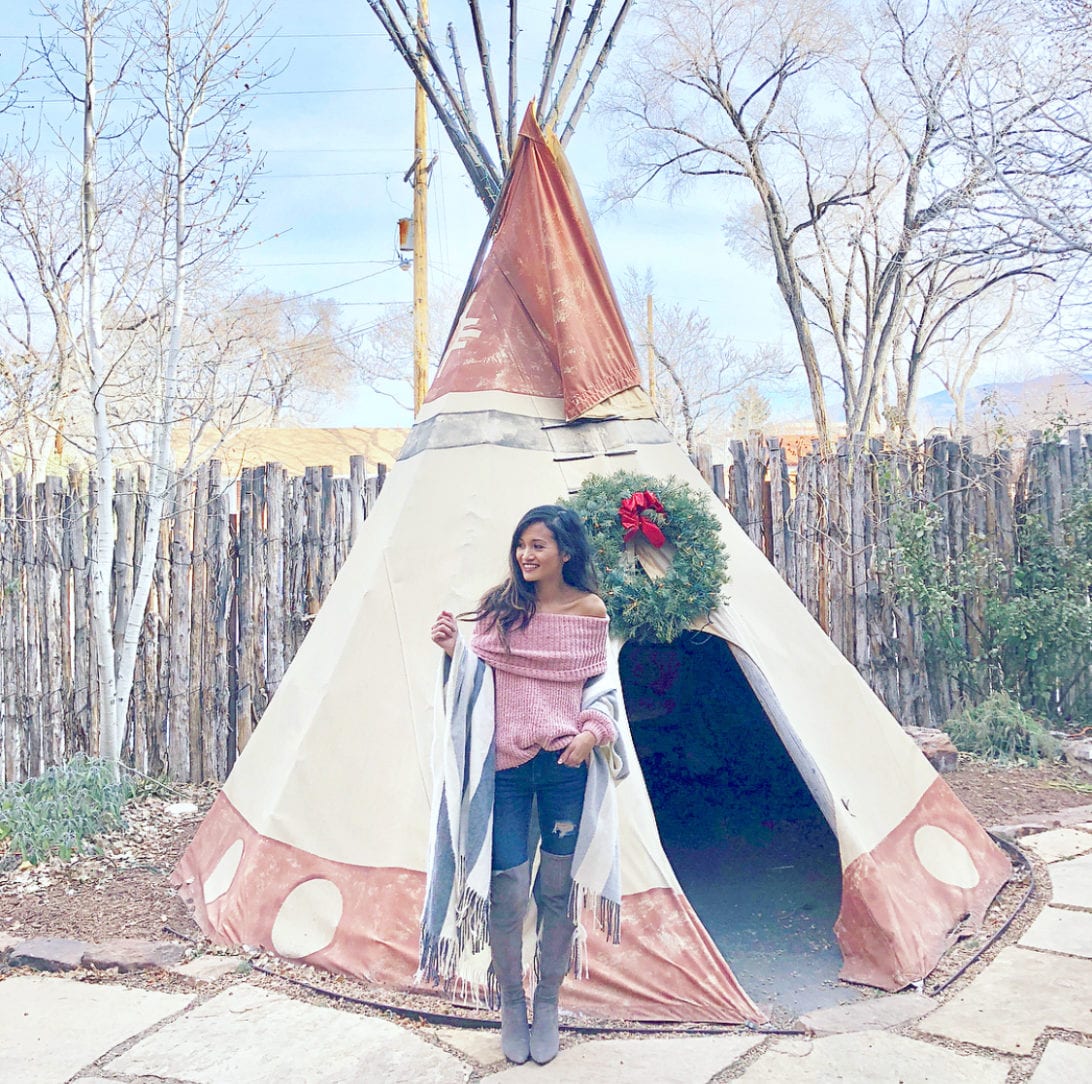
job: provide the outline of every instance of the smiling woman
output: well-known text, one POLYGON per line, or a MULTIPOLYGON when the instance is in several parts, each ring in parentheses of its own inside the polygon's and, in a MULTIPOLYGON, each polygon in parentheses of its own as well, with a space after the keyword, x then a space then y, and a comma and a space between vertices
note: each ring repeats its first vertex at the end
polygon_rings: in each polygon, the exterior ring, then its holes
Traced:
MULTIPOLYGON (((460 641, 454 616, 443 610, 432 626, 432 640, 447 653, 445 703, 451 694, 449 738, 463 740, 452 760, 476 786, 467 802, 468 785, 449 786, 446 775, 432 808, 446 811, 454 800, 466 814, 466 830, 451 831, 443 813, 437 825, 424 919, 422 969, 431 978, 448 979, 461 942, 474 939, 475 929, 449 928, 448 913, 480 915, 478 936, 488 937, 492 960, 488 985, 500 994, 503 1053, 514 1063, 550 1061, 558 1051, 557 996, 572 959, 578 906, 594 901, 600 922, 617 941, 620 900, 606 890, 613 878, 587 861, 593 842, 615 821, 612 814, 599 821, 598 811, 613 800, 607 749, 616 739, 620 697, 612 680, 600 680, 607 668, 607 610, 597 594, 589 544, 579 517, 569 509, 551 505, 532 508, 518 522, 509 545, 509 575, 487 593, 469 616, 477 625, 468 651, 460 641), (534 807, 541 841, 534 897, 539 917, 533 1023, 529 1029, 523 981, 523 931, 535 855, 528 844, 534 807), (475 902, 468 872, 444 884, 444 869, 480 869, 489 879, 475 902), (440 846, 446 830, 454 853, 449 857, 440 846), (473 705, 461 710, 468 686, 473 705)), ((613 837, 606 853, 618 854, 613 837)))

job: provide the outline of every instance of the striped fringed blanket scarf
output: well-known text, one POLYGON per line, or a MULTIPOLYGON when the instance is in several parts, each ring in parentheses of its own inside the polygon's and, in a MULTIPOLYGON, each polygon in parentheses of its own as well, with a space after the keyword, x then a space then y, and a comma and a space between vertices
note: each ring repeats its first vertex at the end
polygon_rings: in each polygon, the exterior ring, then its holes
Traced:
MULTIPOLYGON (((436 696, 436 733, 433 758, 434 784, 426 895, 422 918, 419 980, 440 983, 449 994, 465 992, 494 1006, 498 995, 487 955, 494 784, 494 713, 492 672, 459 637, 452 659, 443 658, 436 696)), ((590 763, 574 861, 570 913, 577 923, 582 908, 594 910, 597 926, 616 944, 620 936, 621 900, 617 807, 613 784, 629 774, 628 730, 616 664, 609 650, 607 672, 585 683, 581 710, 596 710, 614 721, 616 738, 612 745, 596 747, 590 763)), ((583 930, 574 940, 573 970, 586 974, 583 930)))

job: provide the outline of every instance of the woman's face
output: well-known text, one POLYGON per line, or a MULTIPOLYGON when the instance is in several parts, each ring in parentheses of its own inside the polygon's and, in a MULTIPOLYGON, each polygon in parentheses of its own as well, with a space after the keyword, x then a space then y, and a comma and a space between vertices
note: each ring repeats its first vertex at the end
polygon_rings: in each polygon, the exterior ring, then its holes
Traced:
POLYGON ((533 585, 544 582, 561 581, 563 565, 568 558, 561 553, 553 533, 544 523, 536 522, 527 526, 517 540, 514 552, 515 560, 525 582, 533 585))

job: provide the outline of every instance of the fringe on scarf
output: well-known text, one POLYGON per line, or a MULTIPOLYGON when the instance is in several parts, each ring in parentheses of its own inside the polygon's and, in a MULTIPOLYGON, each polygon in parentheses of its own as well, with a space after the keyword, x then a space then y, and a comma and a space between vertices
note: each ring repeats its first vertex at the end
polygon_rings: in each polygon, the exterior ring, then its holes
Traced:
POLYGON ((579 925, 579 915, 584 910, 594 910, 596 928, 603 931, 608 941, 614 944, 620 944, 621 922, 621 902, 610 899, 575 881, 571 885, 567 909, 569 917, 575 924, 579 925))
MULTIPOLYGON (((569 919, 574 923, 575 929, 571 947, 568 971, 577 979, 589 978, 587 943, 588 937, 586 928, 580 920, 582 914, 586 909, 595 913, 595 927, 604 932, 607 940, 614 944, 620 944, 621 922, 621 903, 609 899, 574 881, 570 888, 567 912, 569 919)), ((532 993, 540 978, 539 946, 537 945, 531 969, 532 993)))
POLYGON ((453 940, 444 938, 423 946, 421 967, 414 979, 418 983, 428 982, 437 987, 451 1000, 468 1000, 477 1008, 496 1010, 500 1008, 500 989, 491 963, 484 972, 469 975, 452 973, 451 968, 460 957, 453 940))
MULTIPOLYGON (((419 965, 417 980, 441 986, 447 995, 463 984, 457 974, 458 963, 465 953, 475 954, 484 950, 488 944, 488 935, 490 903, 488 895, 482 896, 467 884, 465 858, 458 856, 455 878, 455 891, 457 898, 454 914, 454 936, 437 935, 422 929, 419 965)), ((485 998, 492 999, 492 987, 495 983, 490 974, 468 985, 483 987, 485 998)), ((474 994, 476 1003, 482 999, 482 994, 474 994)))
MULTIPOLYGON (((587 948, 587 932, 584 924, 576 923, 570 950, 568 973, 578 980, 590 978, 587 948)), ((541 942, 537 942, 534 957, 530 971, 530 992, 532 997, 541 978, 540 969, 540 956, 541 942)))

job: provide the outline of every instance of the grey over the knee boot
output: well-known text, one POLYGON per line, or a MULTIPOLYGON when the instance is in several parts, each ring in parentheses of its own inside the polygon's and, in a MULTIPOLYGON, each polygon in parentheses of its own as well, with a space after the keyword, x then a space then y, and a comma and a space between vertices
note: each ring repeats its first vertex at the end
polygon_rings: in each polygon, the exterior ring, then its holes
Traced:
POLYGON ((535 886, 535 897, 539 915, 538 969, 539 973, 533 1001, 533 1019, 530 1036, 530 1055, 537 1064, 546 1064, 556 1056, 559 1048, 558 1001, 560 986, 568 970, 575 926, 568 914, 571 880, 572 856, 558 856, 542 851, 535 886))
POLYGON ((529 1055, 529 1034, 526 999, 523 984, 522 942, 524 920, 529 899, 530 865, 526 861, 522 865, 492 874, 489 932, 493 969, 499 988, 501 1003, 501 1037, 503 1053, 508 1060, 517 1064, 525 1063, 529 1055))

